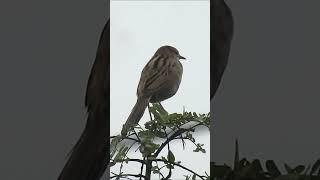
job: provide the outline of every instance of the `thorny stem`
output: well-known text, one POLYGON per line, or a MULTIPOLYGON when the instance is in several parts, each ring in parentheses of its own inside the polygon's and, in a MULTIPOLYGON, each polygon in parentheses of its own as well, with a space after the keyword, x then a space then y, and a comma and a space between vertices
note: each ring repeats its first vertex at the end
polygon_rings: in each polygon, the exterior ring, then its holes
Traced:
POLYGON ((181 165, 177 163, 174 163, 160 159, 156 159, 152 161, 158 161, 168 163, 170 163, 181 168, 194 174, 200 178, 204 180, 204 177, 206 176, 202 176, 196 173, 188 168, 186 168, 186 167, 181 165))
POLYGON ((163 143, 161 145, 158 149, 154 154, 155 157, 157 157, 164 147, 172 140, 176 137, 182 134, 187 131, 189 130, 187 129, 181 129, 183 128, 180 129, 174 133, 163 143))
MULTIPOLYGON (((169 163, 170 167, 169 168, 169 173, 166 178, 163 179, 166 180, 167 180, 171 177, 172 173, 171 163, 169 163)), ((170 151, 170 144, 169 141, 167 146, 168 148, 168 154, 170 151)), ((166 137, 169 137, 168 136, 166 132, 166 137)), ((167 139, 168 139, 169 138, 167 138, 167 139)))

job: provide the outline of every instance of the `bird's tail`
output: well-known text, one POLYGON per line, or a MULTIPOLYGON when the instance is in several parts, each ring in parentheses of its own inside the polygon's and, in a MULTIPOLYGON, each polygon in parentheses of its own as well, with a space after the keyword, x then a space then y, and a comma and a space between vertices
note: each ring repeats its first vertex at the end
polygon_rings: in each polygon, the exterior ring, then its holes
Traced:
POLYGON ((126 136, 128 132, 129 131, 136 125, 138 124, 144 113, 146 108, 148 105, 150 98, 138 98, 136 103, 131 112, 127 120, 123 126, 121 133, 122 136, 126 136))
POLYGON ((105 171, 107 167, 109 160, 109 143, 105 141, 107 141, 109 137, 109 133, 107 132, 109 128, 108 123, 107 116, 101 113, 89 113, 87 123, 85 128, 80 138, 76 144, 73 148, 70 156, 58 178, 58 180, 99 180, 105 171), (92 121, 100 121, 93 124, 92 121))

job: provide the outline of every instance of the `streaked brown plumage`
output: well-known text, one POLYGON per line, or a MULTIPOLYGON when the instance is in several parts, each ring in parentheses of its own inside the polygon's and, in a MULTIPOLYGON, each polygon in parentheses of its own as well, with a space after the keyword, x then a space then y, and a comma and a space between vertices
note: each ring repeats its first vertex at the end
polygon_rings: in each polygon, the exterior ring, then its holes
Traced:
POLYGON ((180 84, 182 76, 183 70, 182 65, 179 60, 185 58, 181 56, 176 48, 169 46, 161 46, 156 52, 150 60, 145 66, 142 71, 140 79, 137 90, 137 101, 121 131, 122 136, 125 136, 129 130, 135 126, 139 121, 143 115, 145 110, 149 103, 160 102, 169 98, 176 94, 180 84))

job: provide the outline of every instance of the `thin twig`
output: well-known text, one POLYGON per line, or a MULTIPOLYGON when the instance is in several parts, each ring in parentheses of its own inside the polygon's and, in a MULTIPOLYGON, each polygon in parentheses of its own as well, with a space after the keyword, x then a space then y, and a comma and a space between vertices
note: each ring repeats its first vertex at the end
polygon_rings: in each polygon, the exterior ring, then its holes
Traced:
POLYGON ((198 126, 203 125, 203 124, 199 122, 199 123, 191 127, 186 129, 182 128, 179 129, 171 135, 169 136, 171 137, 167 138, 167 140, 163 143, 161 145, 158 149, 154 154, 154 157, 157 157, 162 150, 170 141, 174 139, 178 136, 183 134, 184 132, 191 131, 193 129, 198 126))
MULTIPOLYGON (((188 168, 177 163, 171 163, 172 164, 181 168, 194 174, 202 179, 204 179, 205 176, 202 176, 193 171, 188 168)), ((142 160, 138 159, 131 159, 127 160, 120 160, 122 161, 137 162, 145 164, 146 163, 142 160)), ((152 159, 148 161, 159 162, 169 163, 171 162, 165 160, 159 159, 152 159)))
MULTIPOLYGON (((173 163, 171 162, 171 164, 172 164, 181 168, 194 174, 200 178, 204 180, 204 177, 206 176, 202 176, 193 171, 188 168, 177 163, 173 163)), ((158 161, 166 163, 170 163, 169 161, 161 160, 163 159, 155 159, 151 161, 158 161)))
MULTIPOLYGON (((125 157, 129 158, 127 156, 127 155, 129 151, 133 146, 136 142, 133 142, 133 143, 128 149, 125 153, 125 157)), ((121 174, 123 166, 124 161, 121 162, 120 170, 118 171, 120 171, 119 174, 121 174)))
MULTIPOLYGON (((171 162, 169 161, 170 163, 169 164, 169 172, 167 176, 165 176, 167 177, 163 179, 166 180, 167 180, 171 177, 172 173, 171 162)), ((168 154, 170 151, 170 145, 169 141, 167 145, 168 149, 168 154)), ((165 133, 166 135, 166 137, 168 137, 167 133, 165 133)), ((168 161, 169 159, 169 158, 168 156, 168 161)), ((167 139, 168 141, 168 138, 167 139)))
POLYGON ((116 175, 109 178, 111 179, 119 177, 125 177, 129 176, 136 177, 141 177, 145 179, 146 179, 144 175, 140 174, 141 175, 131 174, 123 174, 119 175, 116 175))
POLYGON ((150 104, 148 104, 148 109, 151 122, 153 120, 152 115, 150 109, 150 104))
POLYGON ((174 133, 163 143, 161 145, 158 149, 154 154, 154 157, 157 157, 162 150, 171 140, 187 131, 189 130, 187 129, 181 129, 183 128, 180 129, 174 133))
POLYGON ((160 178, 160 174, 163 179, 164 177, 164 176, 161 172, 161 170, 160 172, 161 168, 159 168, 158 162, 156 161, 157 166, 159 170, 159 180, 160 178))
POLYGON ((134 133, 136 136, 139 142, 141 142, 140 138, 139 137, 134 128, 133 129, 134 133))
MULTIPOLYGON (((122 137, 120 141, 118 142, 120 142, 125 139, 132 140, 138 142, 140 142, 139 139, 136 139, 128 137, 129 136, 133 135, 131 134, 126 137, 122 137)), ((118 137, 119 136, 110 136, 110 140, 111 139, 118 137)), ((134 133, 133 132, 133 134, 134 134, 134 133)))

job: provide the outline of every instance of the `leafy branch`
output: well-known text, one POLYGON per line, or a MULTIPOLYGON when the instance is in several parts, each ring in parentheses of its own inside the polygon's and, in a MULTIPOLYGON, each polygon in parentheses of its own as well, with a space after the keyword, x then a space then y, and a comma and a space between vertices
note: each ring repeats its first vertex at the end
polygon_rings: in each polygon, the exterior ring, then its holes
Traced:
POLYGON ((176 167, 180 168, 191 174, 193 176, 185 176, 185 180, 192 178, 192 180, 198 179, 207 180, 211 178, 206 172, 204 176, 197 173, 181 164, 181 161, 176 161, 175 156, 170 147, 170 142, 177 140, 181 140, 183 149, 185 149, 186 140, 190 142, 195 146, 194 152, 199 152, 206 153, 206 150, 203 148, 204 144, 198 143, 193 136, 198 127, 206 127, 209 131, 210 123, 210 114, 200 114, 193 112, 186 112, 184 109, 182 114, 174 113, 170 114, 159 104, 151 104, 153 105, 148 107, 150 114, 151 121, 145 123, 145 127, 143 129, 141 126, 137 125, 130 134, 125 137, 115 136, 109 137, 112 139, 111 144, 110 167, 120 163, 119 173, 112 172, 113 176, 109 177, 112 179, 117 179, 124 178, 129 179, 133 177, 141 179, 150 180, 151 178, 151 173, 159 175, 159 179, 163 180, 168 179, 172 176, 172 170, 176 167), (141 164, 140 172, 137 174, 128 174, 123 172, 123 168, 125 164, 129 164, 131 162, 137 162, 141 164), (138 149, 144 159, 134 159, 127 156, 128 153, 134 145, 138 145, 138 149), (168 150, 167 157, 159 156, 166 146, 168 150), (121 143, 125 140, 128 141, 132 141, 132 144, 128 146, 127 144, 121 143), (167 168, 169 172, 165 175, 163 170, 167 168), (163 143, 155 143, 160 140, 163 143), (145 172, 143 175, 144 167, 145 165, 145 172), (162 166, 158 166, 160 162, 162 166))

